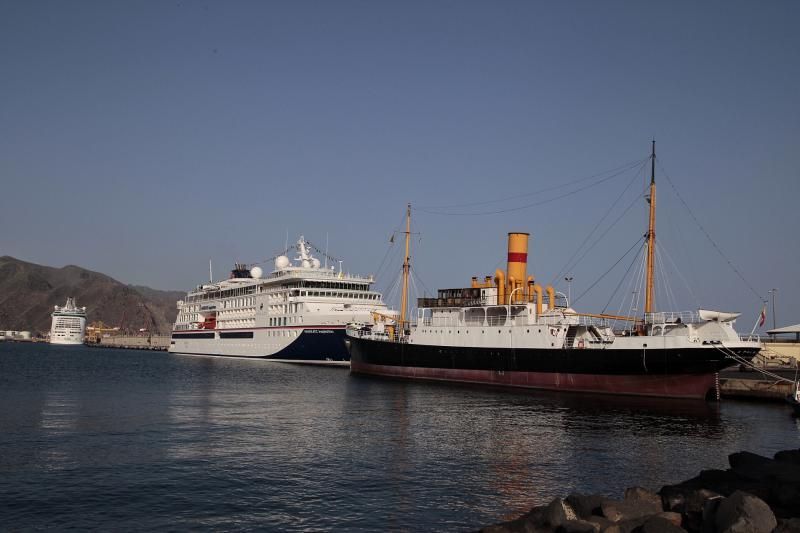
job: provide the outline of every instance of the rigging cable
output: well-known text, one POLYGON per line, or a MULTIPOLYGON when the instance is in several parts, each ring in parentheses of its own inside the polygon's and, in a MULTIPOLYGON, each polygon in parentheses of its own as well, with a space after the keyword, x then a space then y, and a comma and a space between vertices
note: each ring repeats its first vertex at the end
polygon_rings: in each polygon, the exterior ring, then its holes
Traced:
MULTIPOLYGON (((567 192, 551 198, 520 206, 509 208, 489 211, 460 213, 451 213, 417 207, 416 206, 415 210, 434 215, 449 216, 479 216, 499 214, 518 211, 546 204, 584 191, 602 184, 636 167, 634 166, 629 166, 620 171, 589 184, 583 187, 573 190, 567 192)), ((516 195, 514 198, 521 196, 527 196, 534 193, 523 195, 516 195)), ((640 164, 639 160, 635 163, 640 164)))
POLYGON ((761 302, 765 301, 765 300, 744 277, 727 256, 722 251, 702 225, 679 193, 677 189, 661 164, 657 159, 660 169, 663 173, 675 194, 686 209, 694 221, 715 249, 719 254, 727 263, 737 275, 761 302))
MULTIPOLYGON (((580 263, 583 259, 615 226, 639 201, 641 197, 637 195, 633 200, 602 234, 582 253, 580 257, 576 260, 563 271, 565 273, 571 270, 580 263)), ((552 285, 558 277, 557 275, 551 282, 552 285)))
POLYGON ((385 254, 375 273, 375 278, 378 279, 381 273, 384 266, 389 255, 393 250, 397 250, 398 248, 394 246, 395 242, 395 235, 402 230, 398 229, 402 227, 405 219, 404 215, 401 222, 393 228, 389 241, 389 245, 385 254))
POLYGON ((638 254, 635 254, 629 266, 621 278, 617 286, 612 292, 610 297, 603 309, 602 308, 601 314, 605 314, 608 307, 613 299, 614 295, 618 293, 620 287, 629 274, 631 269, 636 262, 638 258, 638 254))
POLYGON ((630 162, 612 169, 601 172, 585 177, 535 191, 492 200, 488 200, 458 204, 443 205, 435 206, 420 206, 420 210, 429 209, 450 209, 464 207, 469 207, 507 201, 522 198, 556 190, 600 176, 622 170, 623 172, 635 167, 640 164, 644 164, 649 160, 649 156, 646 158, 630 162))
POLYGON ((659 272, 657 282, 661 284, 665 299, 671 308, 677 310, 679 307, 666 271, 666 267, 663 255, 663 246, 657 245, 655 249, 655 254, 656 266, 659 272))
POLYGON ((574 300, 574 303, 578 301, 586 294, 592 289, 609 273, 634 249, 638 245, 643 244, 644 237, 640 237, 618 260, 604 273, 582 293, 574 300))
MULTIPOLYGON (((563 275, 567 273, 570 269, 575 267, 580 262, 580 258, 575 264, 571 264, 573 260, 594 234, 600 227, 611 213, 636 179, 645 166, 647 160, 645 160, 625 187, 600 220, 594 226, 592 230, 586 237, 567 261, 565 265, 553 278, 550 282, 551 285, 563 275)), ((625 213, 633 206, 631 205, 623 212, 625 213)), ((602 239, 606 231, 595 243, 602 239)), ((611 227, 619 220, 617 219, 611 227)), ((584 254, 581 259, 586 255, 584 254)))
POLYGON ((659 245, 658 250, 661 251, 677 273, 683 282, 687 289, 690 295, 694 300, 697 307, 698 308, 702 307, 699 299, 692 289, 688 282, 669 253, 669 251, 661 245, 659 245))
POLYGON ((426 294, 430 293, 432 297, 436 296, 436 293, 430 290, 425 284, 422 279, 416 272, 414 269, 410 269, 411 279, 416 278, 417 281, 421 284, 423 288, 426 292, 424 293, 426 294))
POLYGON ((622 297, 616 315, 621 317, 623 307, 625 306, 628 295, 630 295, 631 303, 627 311, 626 316, 633 316, 635 292, 634 287, 638 288, 638 281, 641 277, 641 273, 644 269, 645 259, 644 247, 640 248, 639 261, 640 261, 635 274, 631 276, 625 292, 621 293, 622 297))

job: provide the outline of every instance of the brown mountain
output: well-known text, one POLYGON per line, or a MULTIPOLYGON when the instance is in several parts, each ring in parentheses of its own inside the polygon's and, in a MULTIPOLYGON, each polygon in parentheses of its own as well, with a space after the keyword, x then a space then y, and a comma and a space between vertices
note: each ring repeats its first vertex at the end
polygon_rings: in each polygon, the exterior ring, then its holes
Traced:
POLYGON ((99 320, 110 326, 119 326, 124 331, 138 331, 141 327, 153 332, 169 332, 177 314, 175 302, 184 297, 185 293, 174 291, 161 291, 149 288, 124 284, 108 276, 72 265, 61 268, 54 268, 23 261, 4 255, 0 260, 0 329, 11 330, 30 330, 34 332, 47 332, 50 328, 53 305, 63 305, 68 297, 75 297, 77 305, 86 307, 88 324, 99 320))

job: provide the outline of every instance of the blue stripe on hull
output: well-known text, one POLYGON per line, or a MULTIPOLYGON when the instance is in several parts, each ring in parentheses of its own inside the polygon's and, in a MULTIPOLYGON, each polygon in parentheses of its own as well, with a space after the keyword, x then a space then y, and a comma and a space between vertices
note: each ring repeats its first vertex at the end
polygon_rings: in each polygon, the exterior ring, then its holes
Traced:
MULTIPOLYGON (((259 355, 229 354, 183 351, 177 350, 173 353, 191 355, 201 355, 227 357, 259 358, 271 360, 306 362, 350 362, 350 354, 345 343, 345 329, 328 329, 324 328, 312 328, 304 329, 292 343, 283 349, 275 353, 259 355)), ((215 342, 222 343, 226 340, 218 340, 215 342)))
POLYGON ((277 359, 297 361, 350 361, 350 355, 345 343, 346 334, 344 329, 328 329, 316 328, 302 331, 298 338, 281 351, 265 357, 269 359, 277 359))

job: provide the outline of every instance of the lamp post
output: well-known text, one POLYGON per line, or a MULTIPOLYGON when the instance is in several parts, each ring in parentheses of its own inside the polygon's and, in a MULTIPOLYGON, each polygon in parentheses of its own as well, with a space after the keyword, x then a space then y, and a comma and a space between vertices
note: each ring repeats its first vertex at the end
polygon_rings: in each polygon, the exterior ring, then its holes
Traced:
POLYGON ((773 328, 771 329, 776 329, 776 324, 775 303, 775 297, 777 292, 777 288, 773 288, 768 291, 771 295, 772 305, 772 314, 773 328))
POLYGON ((571 305, 571 284, 574 278, 572 276, 568 276, 564 278, 567 283, 568 289, 567 299, 568 301, 568 306, 571 305))

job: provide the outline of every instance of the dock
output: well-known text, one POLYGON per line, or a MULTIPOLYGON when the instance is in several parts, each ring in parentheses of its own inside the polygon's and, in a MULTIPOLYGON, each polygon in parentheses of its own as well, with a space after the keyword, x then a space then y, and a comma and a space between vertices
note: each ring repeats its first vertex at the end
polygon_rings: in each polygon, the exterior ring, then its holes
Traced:
POLYGON ((91 342, 86 345, 90 347, 127 349, 161 351, 167 351, 170 344, 171 337, 167 335, 137 336, 135 335, 121 335, 117 336, 102 337, 99 342, 91 342))
MULTIPOLYGON (((727 398, 734 399, 753 399, 784 402, 786 396, 792 394, 793 383, 771 378, 757 371, 748 371, 744 372, 732 370, 720 372, 720 393, 723 399, 727 398)), ((782 368, 780 369, 767 369, 772 373, 792 382, 795 378, 795 370, 790 368, 782 368)))

